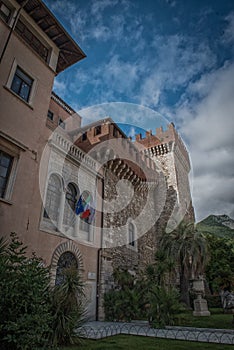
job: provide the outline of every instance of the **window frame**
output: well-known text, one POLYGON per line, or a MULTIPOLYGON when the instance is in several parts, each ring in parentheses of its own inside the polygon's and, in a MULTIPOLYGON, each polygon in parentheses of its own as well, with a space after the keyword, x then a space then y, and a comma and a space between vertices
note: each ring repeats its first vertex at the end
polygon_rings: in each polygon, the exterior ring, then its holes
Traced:
POLYGON ((13 9, 6 4, 5 2, 1 1, 0 2, 0 18, 7 24, 9 24, 13 14, 13 9), (6 17, 5 13, 1 10, 2 5, 6 7, 9 11, 10 12, 8 16, 6 17))
POLYGON ((131 221, 133 220, 129 220, 127 224, 127 237, 128 241, 127 247, 130 249, 137 251, 137 232, 135 224, 131 221), (133 229, 133 231, 130 231, 130 227, 134 228, 133 229))
POLYGON ((53 122, 54 120, 54 113, 50 110, 48 110, 47 115, 47 119, 53 122), (51 116, 48 115, 51 114, 51 116))
POLYGON ((24 65, 20 64, 14 59, 11 69, 5 88, 15 96, 21 101, 31 108, 33 108, 33 102, 35 94, 37 83, 38 79, 28 70, 24 68, 24 65), (18 67, 27 75, 33 80, 32 86, 30 91, 28 101, 27 101, 11 89, 11 87, 17 68, 18 67))
POLYGON ((30 24, 25 21, 21 16, 17 21, 14 30, 22 39, 26 44, 30 46, 30 47, 44 62, 48 64, 50 59, 50 48, 46 45, 44 41, 38 33, 35 34, 35 32, 30 24))
POLYGON ((18 163, 19 160, 20 150, 13 145, 9 145, 9 149, 6 145, 5 147, 5 142, 0 142, 0 151, 5 153, 11 157, 13 158, 12 161, 11 168, 8 175, 7 180, 5 191, 3 196, 0 196, 0 200, 10 202, 12 197, 14 185, 16 179, 18 163))
POLYGON ((82 138, 81 136, 82 141, 86 141, 87 139, 87 131, 82 133, 82 138))
POLYGON ((94 132, 94 136, 96 136, 101 135, 102 131, 102 126, 101 125, 97 125, 96 127, 95 125, 94 132))
POLYGON ((58 174, 53 172, 48 177, 47 181, 47 185, 45 195, 45 199, 43 205, 43 211, 42 215, 44 220, 51 222, 53 226, 57 227, 59 218, 59 212, 62 193, 62 185, 60 177, 58 174), (57 183, 58 181, 58 186, 57 191, 54 191, 55 186, 56 187, 54 183, 52 183, 52 187, 48 187, 50 186, 50 182, 52 177, 56 178, 57 183), (55 198, 58 203, 57 202, 57 206, 54 207, 55 198), (49 196, 48 189, 50 192, 50 198, 49 196), (54 196, 54 193, 56 193, 57 197, 54 196), (47 202, 49 202, 49 206, 47 206, 47 202), (53 203, 53 206, 50 204, 53 203))
POLYGON ((67 186, 66 185, 65 201, 63 217, 63 224, 66 226, 70 227, 74 227, 75 225, 76 218, 75 209, 77 201, 79 197, 79 191, 77 187, 73 182, 69 182, 67 186))
POLYGON ((118 138, 119 135, 118 132, 117 128, 114 126, 113 129, 113 137, 118 138))
POLYGON ((11 84, 10 89, 22 99, 26 102, 29 103, 30 96, 34 80, 23 70, 17 65, 11 84), (19 82, 20 81, 19 91, 18 92, 16 88, 14 91, 14 82, 18 81, 16 80, 17 78, 19 82), (23 93, 24 85, 28 88, 28 92, 26 97, 24 97, 23 93), (28 79, 29 81, 26 80, 28 79))
POLYGON ((59 116, 58 122, 58 126, 65 130, 66 128, 65 121, 60 117, 59 116))

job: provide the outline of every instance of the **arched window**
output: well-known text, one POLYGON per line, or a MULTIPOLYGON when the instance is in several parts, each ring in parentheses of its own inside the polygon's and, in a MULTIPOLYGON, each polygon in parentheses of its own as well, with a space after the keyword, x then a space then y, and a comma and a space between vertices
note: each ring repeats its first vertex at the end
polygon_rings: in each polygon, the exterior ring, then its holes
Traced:
POLYGON ((64 270, 72 267, 77 269, 78 267, 78 265, 77 260, 75 256, 72 252, 66 251, 68 252, 64 252, 60 257, 58 261, 56 272, 56 274, 55 285, 59 285, 63 283, 65 279, 64 270))
MULTIPOLYGON (((85 215, 86 211, 86 210, 80 216, 80 229, 88 233, 89 233, 90 229, 89 218, 90 217, 85 215)), ((92 198, 91 194, 87 191, 85 191, 82 193, 83 203, 84 208, 87 209, 86 206, 88 207, 92 202, 92 198)))
POLYGON ((75 207, 77 202, 78 192, 74 184, 70 183, 69 183, 67 187, 66 193, 66 197, 64 213, 64 223, 65 225, 74 226, 75 222, 75 207))
POLYGON ((131 223, 129 223, 128 228, 129 242, 129 246, 130 244, 133 248, 135 245, 135 228, 133 224, 131 223))
POLYGON ((61 184, 60 180, 58 176, 54 174, 52 174, 49 179, 47 190, 46 200, 44 212, 44 217, 54 221, 57 222, 58 220, 61 195, 61 184))

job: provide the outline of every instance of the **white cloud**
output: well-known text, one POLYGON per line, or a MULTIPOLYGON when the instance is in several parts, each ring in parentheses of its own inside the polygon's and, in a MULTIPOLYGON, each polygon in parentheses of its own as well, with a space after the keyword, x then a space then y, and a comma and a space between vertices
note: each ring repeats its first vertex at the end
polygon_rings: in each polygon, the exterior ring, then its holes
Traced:
POLYGON ((54 84, 53 89, 56 93, 57 94, 63 98, 68 88, 68 83, 64 80, 59 77, 54 80, 54 84))
POLYGON ((134 138, 136 134, 136 130, 135 127, 131 127, 129 131, 127 136, 133 138, 134 138))
MULTIPOLYGON (((194 191, 194 203, 196 210, 198 220, 207 215, 213 213, 223 213, 230 214, 234 209, 234 159, 233 155, 234 147, 234 140, 233 136, 234 124, 234 64, 227 64, 220 69, 204 76, 199 81, 195 83, 194 91, 196 92, 201 85, 203 99, 189 102, 185 100, 182 105, 177 109, 177 115, 180 115, 181 127, 180 131, 188 143, 194 171, 193 185, 194 191), (190 104, 193 104, 192 109, 190 104)), ((190 83, 190 93, 194 90, 190 83)))
POLYGON ((96 0, 92 2, 91 9, 91 14, 97 18, 95 19, 99 19, 100 20, 102 18, 103 12, 106 8, 110 7, 114 7, 117 3, 118 5, 118 0, 100 0, 96 1, 96 0))
POLYGON ((223 37, 223 41, 228 44, 234 44, 234 12, 232 12, 225 18, 228 23, 228 24, 224 32, 223 37))
POLYGON ((139 95, 139 98, 142 104, 153 106, 157 106, 163 93, 170 90, 175 91, 187 86, 191 80, 206 69, 210 69, 215 65, 216 59, 208 46, 202 43, 196 46, 193 40, 187 37, 179 35, 173 35, 165 36, 155 35, 152 45, 155 51, 155 57, 150 57, 146 59, 145 67, 150 67, 152 69, 146 68, 145 74, 145 78, 142 83, 139 95))

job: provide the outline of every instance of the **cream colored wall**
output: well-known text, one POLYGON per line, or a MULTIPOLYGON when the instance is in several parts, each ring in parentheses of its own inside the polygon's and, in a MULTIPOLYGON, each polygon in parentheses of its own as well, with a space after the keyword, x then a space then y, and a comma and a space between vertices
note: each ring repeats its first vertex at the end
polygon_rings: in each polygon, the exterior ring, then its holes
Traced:
MULTIPOLYGON (((50 265, 53 253, 57 246, 67 240, 61 236, 44 232, 39 229, 42 210, 42 202, 39 187, 39 168, 41 156, 45 145, 51 132, 46 126, 47 114, 49 107, 52 88, 55 74, 38 56, 13 33, 0 66, 0 127, 2 132, 24 145, 25 150, 20 150, 16 176, 11 198, 8 200, 0 199, 0 223, 1 231, 0 235, 9 237, 10 232, 16 232, 20 238, 28 247, 28 253, 35 251, 37 255, 42 257, 46 265, 50 265), (30 104, 21 99, 9 89, 9 78, 12 71, 12 67, 17 64, 36 81, 34 95, 30 104)), ((97 271, 97 248, 78 244, 78 247, 82 255, 84 263, 84 278, 87 283, 90 294, 92 299, 90 303, 89 312, 93 319, 95 315, 96 280, 89 280, 88 273, 97 271)), ((5 24, 0 19, 0 43, 4 42, 8 30, 5 24)))

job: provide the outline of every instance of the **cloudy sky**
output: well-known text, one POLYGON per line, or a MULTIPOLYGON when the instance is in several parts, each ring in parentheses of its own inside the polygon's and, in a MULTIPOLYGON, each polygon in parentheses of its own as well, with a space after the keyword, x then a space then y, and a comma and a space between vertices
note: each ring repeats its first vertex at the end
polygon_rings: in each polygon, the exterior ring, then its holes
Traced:
MULTIPOLYGON (((193 170, 192 175, 193 199, 198 221, 210 214, 226 214, 234 218, 234 0, 76 0, 44 0, 47 5, 77 42, 88 57, 56 77, 54 89, 62 98, 78 111, 94 105, 110 102, 121 102, 142 105, 160 114, 175 125, 185 142, 190 153, 193 170)), ((115 122, 127 122, 145 129, 155 129, 159 120, 152 112, 138 118, 132 114, 121 113, 121 118, 115 122)), ((84 124, 91 120, 84 116, 84 124)), ((135 130, 131 128, 131 133, 135 130)))

